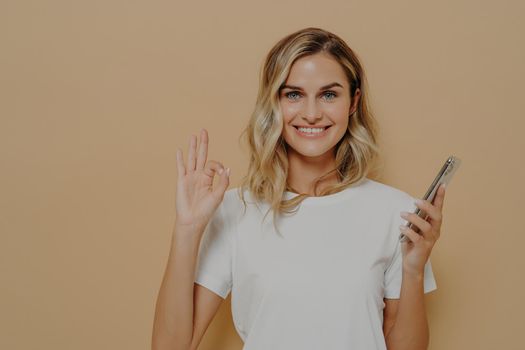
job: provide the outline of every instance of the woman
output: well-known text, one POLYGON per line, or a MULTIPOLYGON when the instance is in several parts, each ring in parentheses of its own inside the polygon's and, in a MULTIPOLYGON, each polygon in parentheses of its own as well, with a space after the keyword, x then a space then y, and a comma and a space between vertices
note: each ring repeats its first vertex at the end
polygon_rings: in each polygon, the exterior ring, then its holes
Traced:
POLYGON ((402 191, 367 178, 378 159, 375 122, 368 108, 364 72, 356 55, 338 36, 318 28, 307 28, 291 34, 279 41, 268 54, 262 70, 259 92, 255 109, 245 133, 250 153, 249 169, 240 188, 228 190, 230 170, 217 161, 207 161, 208 135, 206 129, 201 130, 199 145, 192 134, 186 165, 181 150, 177 151, 177 214, 169 259, 157 301, 152 343, 154 349, 196 349, 222 301, 232 291, 233 320, 246 350, 273 349, 426 349, 429 338, 423 294, 437 289, 428 256, 440 234, 445 187, 440 188, 433 203, 426 201, 414 202, 415 198, 402 191), (402 243, 398 240, 400 227, 408 221, 418 227, 422 235, 406 228, 401 231, 410 239, 402 243), (428 222, 412 213, 415 205, 429 214, 428 222), (266 214, 273 212, 272 225, 265 224, 266 214), (219 179, 214 187, 213 180, 216 174, 219 179))

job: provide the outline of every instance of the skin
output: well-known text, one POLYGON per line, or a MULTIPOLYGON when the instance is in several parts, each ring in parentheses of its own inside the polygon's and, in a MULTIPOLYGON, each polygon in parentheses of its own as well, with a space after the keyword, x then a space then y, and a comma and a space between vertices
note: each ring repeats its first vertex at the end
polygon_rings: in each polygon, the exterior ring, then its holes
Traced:
MULTIPOLYGON (((297 59, 292 66, 284 86, 280 93, 279 100, 284 122, 283 137, 288 147, 289 172, 288 184, 297 191, 314 196, 313 183, 316 178, 326 173, 335 166, 335 147, 347 130, 350 115, 356 110, 361 91, 357 90, 355 96, 351 99, 349 84, 343 69, 336 60, 326 53, 319 53, 297 59), (325 126, 332 125, 324 137, 316 139, 308 139, 298 135, 293 125, 325 126), (334 82, 339 83, 342 87, 321 88, 334 82)), ((438 191, 433 203, 421 200, 415 204, 429 215, 426 221, 413 213, 400 212, 401 217, 415 225, 420 231, 421 235, 403 226, 399 228, 410 240, 402 243, 403 265, 403 280, 399 299, 385 299, 383 330, 388 349, 420 350, 428 348, 429 334, 424 299, 424 268, 433 247, 440 235, 445 187, 441 186, 438 191)), ((322 187, 338 181, 335 174, 320 185, 322 187)))
MULTIPOLYGON (((188 155, 188 163, 184 164, 182 150, 177 150, 177 195, 176 226, 173 237, 175 255, 170 254, 166 281, 159 295, 153 339, 153 349, 175 348, 176 341, 190 343, 189 349, 196 349, 222 301, 221 297, 196 283, 193 289, 193 273, 195 269, 195 251, 206 224, 222 200, 229 183, 229 172, 220 161, 207 160, 208 136, 206 129, 202 129, 199 142, 195 134, 191 136, 188 155), (173 308, 167 312, 176 316, 169 324, 160 312, 167 309, 169 305, 173 308), (186 335, 174 337, 169 333, 173 328, 186 335), (184 288, 175 289, 185 278, 188 282, 184 288), (184 256, 189 246, 193 248, 192 256, 184 256), (218 176, 218 183, 213 185, 214 176, 218 176), (184 309, 184 305, 194 305, 194 308, 184 309)), ((301 89, 282 89, 279 99, 284 119, 283 137, 289 147, 289 185, 303 193, 313 194, 313 180, 335 167, 334 148, 346 131, 349 117, 355 110, 361 93, 357 89, 354 98, 350 98, 349 86, 342 68, 328 55, 323 53, 301 58, 295 62, 285 84, 301 87, 301 89), (325 138, 314 140, 304 139, 295 134, 294 124, 305 125, 332 125, 325 138), (340 83, 342 87, 333 87, 325 91, 321 87, 334 82, 340 83)), ((413 213, 399 214, 419 229, 421 235, 403 226, 404 233, 410 240, 402 243, 403 265, 403 278, 399 299, 385 299, 383 330, 387 349, 419 350, 428 348, 429 335, 425 309, 423 287, 424 267, 440 234, 445 189, 443 185, 438 191, 433 203, 421 200, 416 206, 428 214, 426 221, 413 213)), ((320 184, 325 185, 338 181, 335 176, 320 184)))
POLYGON ((442 213, 445 193, 445 186, 441 185, 438 190, 433 203, 420 199, 414 204, 430 216, 425 220, 413 213, 400 212, 400 216, 412 223, 420 230, 421 235, 410 229, 400 226, 400 230, 408 237, 409 241, 401 243, 403 258, 403 273, 400 299, 385 299, 384 322, 383 329, 388 350, 396 349, 419 350, 428 348, 429 338, 429 333, 424 301, 424 266, 430 255, 433 247, 439 238, 443 217, 442 213))
MULTIPOLYGON (((313 180, 335 168, 335 157, 334 152, 336 144, 343 136, 348 128, 349 116, 356 110, 361 92, 357 89, 354 98, 350 97, 349 83, 342 67, 330 56, 324 53, 319 53, 297 59, 292 66, 284 86, 280 91, 279 102, 284 122, 282 137, 289 146, 288 151, 289 170, 288 182, 292 188, 302 193, 314 195, 313 186, 313 180), (312 126, 331 125, 326 136, 319 139, 307 139, 298 135, 294 125, 305 125, 312 126), (341 85, 322 90, 322 87, 332 83, 337 83, 341 85), (294 86, 302 89, 289 88, 285 86, 294 86)), ((337 175, 333 174, 330 178, 320 184, 320 188, 338 182, 337 175)))

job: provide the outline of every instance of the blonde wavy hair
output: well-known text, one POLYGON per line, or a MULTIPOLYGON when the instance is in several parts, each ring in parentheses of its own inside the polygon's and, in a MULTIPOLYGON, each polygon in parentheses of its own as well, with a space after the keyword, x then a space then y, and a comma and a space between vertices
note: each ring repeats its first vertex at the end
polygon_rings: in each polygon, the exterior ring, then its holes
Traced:
POLYGON ((247 126, 242 132, 241 137, 248 147, 249 153, 249 164, 247 173, 244 177, 238 190, 246 210, 245 190, 249 191, 254 200, 270 204, 265 216, 273 210, 274 228, 280 234, 275 224, 280 215, 295 213, 303 200, 310 195, 303 193, 289 199, 283 198, 285 191, 298 192, 291 188, 287 182, 288 174, 288 161, 286 144, 282 136, 283 120, 279 105, 279 93, 289 74, 292 65, 299 58, 322 52, 330 55, 344 68, 350 87, 350 95, 353 99, 356 89, 360 88, 361 94, 356 111, 350 118, 347 131, 335 147, 335 168, 315 180, 314 191, 318 196, 333 194, 356 184, 378 168, 380 154, 377 142, 377 123, 369 107, 367 99, 368 95, 364 70, 357 56, 343 40, 333 33, 314 27, 309 27, 290 34, 278 41, 268 54, 260 72, 259 89, 254 110, 247 126), (339 183, 328 186, 318 193, 317 189, 320 182, 336 172, 339 183))

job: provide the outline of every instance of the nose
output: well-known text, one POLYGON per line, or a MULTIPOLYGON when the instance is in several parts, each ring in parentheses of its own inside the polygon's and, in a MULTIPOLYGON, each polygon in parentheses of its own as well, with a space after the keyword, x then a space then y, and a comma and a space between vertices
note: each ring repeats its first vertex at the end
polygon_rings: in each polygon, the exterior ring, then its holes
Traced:
POLYGON ((303 119, 309 123, 314 124, 319 120, 322 118, 321 114, 316 102, 315 98, 311 99, 313 98, 307 100, 304 112, 302 119, 303 119))

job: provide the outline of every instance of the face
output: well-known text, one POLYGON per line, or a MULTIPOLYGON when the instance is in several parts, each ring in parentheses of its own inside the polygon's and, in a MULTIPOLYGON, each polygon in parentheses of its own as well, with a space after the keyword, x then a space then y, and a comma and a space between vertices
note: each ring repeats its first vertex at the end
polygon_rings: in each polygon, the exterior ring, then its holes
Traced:
POLYGON ((317 53, 296 60, 293 64, 284 86, 280 91, 279 102, 284 121, 282 136, 289 147, 288 156, 334 158, 334 148, 347 130, 349 116, 356 110, 360 93, 358 89, 354 98, 351 102, 349 84, 345 72, 338 62, 326 53, 317 53))

